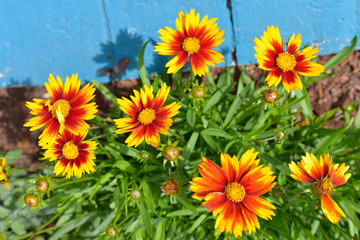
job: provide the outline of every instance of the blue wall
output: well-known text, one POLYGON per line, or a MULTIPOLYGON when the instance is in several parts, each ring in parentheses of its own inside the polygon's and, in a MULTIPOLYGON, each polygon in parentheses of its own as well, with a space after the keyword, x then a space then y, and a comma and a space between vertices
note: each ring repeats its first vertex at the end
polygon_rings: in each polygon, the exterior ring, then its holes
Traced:
POLYGON ((157 30, 166 26, 175 28, 175 21, 179 11, 188 12, 193 8, 200 13, 200 19, 207 14, 210 18, 217 17, 219 28, 225 30, 225 42, 216 49, 225 55, 225 62, 219 66, 233 66, 231 52, 236 48, 238 64, 255 63, 253 45, 253 38, 260 37, 268 24, 279 26, 283 39, 295 33, 302 33, 303 43, 317 44, 321 54, 335 53, 350 43, 351 38, 359 32, 359 2, 355 0, 306 0, 300 1, 278 0, 274 1, 260 0, 232 0, 232 12, 227 8, 226 0, 179 1, 121 0, 64 0, 60 1, 38 0, 0 0, 0 87, 23 85, 42 86, 49 73, 63 77, 77 72, 84 82, 93 79, 103 82, 109 81, 109 77, 97 74, 97 69, 114 67, 121 58, 128 57, 132 61, 125 72, 120 77, 124 79, 138 77, 136 66, 138 51, 146 41, 151 40, 145 52, 145 62, 148 72, 160 71, 169 58, 155 54, 153 46, 159 41, 157 30))

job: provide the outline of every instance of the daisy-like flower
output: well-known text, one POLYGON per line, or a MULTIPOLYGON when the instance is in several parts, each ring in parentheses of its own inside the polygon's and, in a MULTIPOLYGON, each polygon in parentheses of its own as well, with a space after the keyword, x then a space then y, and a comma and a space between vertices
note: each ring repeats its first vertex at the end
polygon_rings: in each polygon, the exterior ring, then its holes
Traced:
POLYGON ((200 21, 199 13, 195 15, 195 10, 193 9, 184 15, 182 11, 178 14, 179 18, 176 19, 176 30, 168 27, 164 29, 159 29, 160 40, 164 41, 155 46, 155 51, 161 55, 176 55, 165 65, 169 68, 167 73, 175 73, 184 66, 189 58, 191 67, 195 75, 202 76, 209 70, 207 65, 215 66, 214 63, 218 64, 223 61, 224 56, 213 49, 222 43, 223 41, 224 30, 219 31, 216 22, 217 18, 208 19, 207 15, 200 21))
POLYGON ((96 158, 94 151, 97 147, 97 143, 93 141, 83 141, 87 133, 87 132, 77 135, 76 135, 66 130, 60 135, 60 133, 53 144, 48 144, 43 148, 47 150, 44 152, 44 157, 49 159, 49 161, 53 161, 57 160, 57 162, 54 169, 54 173, 57 175, 62 174, 63 177, 66 174, 67 179, 73 176, 80 178, 85 171, 88 173, 95 172, 94 168, 95 164, 93 160, 96 158))
POLYGON ((295 37, 294 33, 288 42, 286 51, 283 50, 283 42, 278 28, 273 26, 268 26, 266 31, 264 31, 264 36, 261 36, 261 41, 256 37, 254 41, 256 46, 254 48, 257 53, 255 56, 261 69, 271 71, 265 80, 269 86, 275 85, 275 87, 282 81, 283 85, 287 92, 290 92, 290 89, 294 90, 303 88, 302 82, 296 73, 306 76, 317 76, 324 72, 324 68, 322 65, 312 62, 307 62, 307 61, 316 57, 317 49, 310 46, 300 51, 299 50, 301 43, 301 35, 299 34, 295 37))
POLYGON ((341 209, 336 203, 330 196, 333 192, 335 186, 340 186, 346 183, 351 176, 350 172, 346 174, 344 173, 350 168, 343 163, 339 167, 339 164, 332 165, 332 158, 327 154, 320 156, 320 161, 312 154, 306 153, 306 156, 302 156, 302 160, 296 163, 292 161, 289 165, 289 167, 292 173, 291 175, 294 179, 302 182, 307 183, 313 184, 314 189, 317 194, 321 197, 321 206, 323 211, 325 215, 331 222, 335 224, 339 222, 340 216, 346 217, 345 213, 341 209))
POLYGON ((150 88, 146 85, 139 91, 134 90, 134 96, 130 96, 132 101, 126 98, 118 99, 117 100, 121 110, 131 118, 125 118, 115 119, 114 121, 118 129, 114 133, 121 134, 127 132, 132 132, 126 140, 127 146, 133 146, 137 147, 144 139, 147 144, 157 148, 160 142, 160 138, 159 133, 166 134, 173 121, 171 118, 177 114, 181 106, 179 103, 174 102, 164 107, 163 106, 169 93, 170 89, 166 84, 162 84, 154 99, 153 92, 153 87, 151 86, 150 88))
POLYGON ((198 164, 200 173, 203 177, 196 177, 192 179, 190 189, 195 192, 192 196, 193 198, 206 201, 202 205, 212 211, 214 216, 218 215, 215 226, 218 232, 226 231, 232 233, 237 237, 238 235, 242 236, 242 231, 256 232, 256 228, 260 228, 259 222, 257 216, 267 220, 275 215, 272 210, 276 207, 259 196, 264 194, 273 188, 276 183, 274 182, 275 176, 271 176, 273 173, 269 167, 258 166, 260 160, 256 158, 258 153, 252 149, 245 152, 239 161, 234 155, 232 158, 227 154, 220 154, 221 163, 221 167, 205 157, 202 158, 203 162, 198 164))
POLYGON ((58 133, 63 131, 66 129, 75 134, 83 133, 90 126, 84 121, 94 118, 97 111, 97 107, 94 102, 88 103, 94 96, 93 94, 95 90, 94 85, 87 84, 80 90, 80 81, 77 74, 71 76, 71 78, 67 77, 64 85, 59 75, 55 81, 54 75, 49 74, 49 83, 45 82, 45 86, 52 100, 34 99, 34 102, 26 101, 26 106, 31 110, 31 114, 34 115, 28 122, 23 125, 26 127, 31 127, 30 131, 36 130, 44 126, 45 126, 43 133, 39 137, 39 145, 44 146, 45 144, 54 142, 58 133))
MULTIPOLYGON (((5 158, 0 158, 0 184, 3 181, 7 181, 7 177, 5 172, 4 170, 6 163, 6 162, 5 158)), ((5 187, 9 189, 10 190, 11 190, 9 185, 8 183, 4 183, 5 187)))

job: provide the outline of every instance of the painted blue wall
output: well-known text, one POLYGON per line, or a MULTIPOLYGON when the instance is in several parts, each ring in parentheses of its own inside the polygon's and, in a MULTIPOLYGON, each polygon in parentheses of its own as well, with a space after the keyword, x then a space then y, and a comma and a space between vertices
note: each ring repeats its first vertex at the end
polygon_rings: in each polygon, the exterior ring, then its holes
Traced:
POLYGON ((97 69, 114 67, 121 58, 128 57, 132 61, 125 72, 120 76, 122 79, 137 78, 137 55, 140 48, 146 41, 151 40, 145 52, 145 64, 149 73, 161 71, 163 65, 170 59, 156 54, 153 47, 159 40, 157 30, 166 26, 175 28, 175 21, 179 11, 188 12, 193 8, 200 13, 200 18, 207 15, 211 18, 218 18, 217 22, 220 28, 225 30, 225 42, 216 49, 225 55, 225 63, 218 66, 229 66, 233 64, 231 53, 235 48, 237 53, 236 59, 238 64, 255 63, 253 45, 253 38, 260 37, 268 24, 279 26, 283 39, 294 33, 302 33, 303 43, 317 44, 321 54, 336 53, 347 45, 354 35, 359 33, 359 15, 360 8, 358 0, 322 0, 316 1, 306 0, 300 1, 278 0, 274 1, 260 0, 232 0, 232 13, 227 7, 226 0, 179 1, 123 0, 65 0, 59 1, 37 0, 0 0, 0 87, 24 85, 42 86, 50 73, 64 78, 76 72, 84 82, 93 79, 103 82, 109 81, 109 77, 97 74, 97 69))

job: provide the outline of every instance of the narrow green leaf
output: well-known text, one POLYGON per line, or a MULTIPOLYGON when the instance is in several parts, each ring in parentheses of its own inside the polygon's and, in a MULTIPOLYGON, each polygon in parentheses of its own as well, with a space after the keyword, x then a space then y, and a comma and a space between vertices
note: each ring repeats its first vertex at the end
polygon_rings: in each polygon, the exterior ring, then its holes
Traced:
POLYGON ((133 174, 137 171, 136 170, 128 161, 122 160, 117 160, 114 165, 116 167, 123 171, 127 172, 131 174, 133 174))
POLYGON ((355 128, 359 129, 360 127, 360 105, 359 107, 355 118, 354 127, 355 128))
POLYGON ((295 91, 296 97, 299 98, 304 98, 300 103, 301 107, 303 111, 302 112, 306 118, 308 118, 310 122, 312 121, 313 117, 313 113, 311 107, 311 105, 306 88, 304 87, 302 91, 300 90, 295 91))
POLYGON ((223 126, 227 126, 232 119, 234 115, 240 106, 242 101, 244 100, 244 98, 249 90, 250 89, 250 85, 246 85, 246 87, 241 90, 236 96, 229 109, 225 118, 223 126))
POLYGON ((62 227, 55 232, 49 239, 50 240, 56 240, 62 238, 67 233, 71 231, 79 226, 80 226, 87 222, 91 217, 92 216, 88 216, 81 219, 81 218, 74 222, 71 221, 67 223, 62 227))
POLYGON ((194 127, 195 123, 196 113, 194 109, 192 108, 188 108, 186 115, 186 117, 188 124, 192 127, 194 127))
POLYGON ((202 214, 193 224, 190 228, 191 229, 189 229, 186 231, 190 234, 201 225, 208 215, 206 214, 202 214))
POLYGON ((222 137, 228 139, 232 139, 237 136, 234 136, 229 134, 225 131, 220 129, 214 128, 209 128, 204 130, 200 133, 203 135, 204 134, 211 136, 213 136, 222 137))
POLYGON ((187 216, 195 214, 193 213, 194 212, 188 209, 180 209, 182 210, 178 210, 170 213, 165 216, 170 217, 183 216, 187 216))
POLYGON ((98 89, 103 96, 110 101, 110 102, 115 103, 117 98, 116 97, 106 86, 100 83, 95 80, 91 80, 95 85, 96 89, 98 89))
POLYGON ((205 75, 207 78, 210 85, 210 88, 213 89, 214 89, 216 85, 214 80, 212 76, 210 71, 206 73, 205 74, 205 75))
POLYGON ((334 67, 344 60, 352 51, 354 48, 357 42, 357 36, 355 36, 352 40, 350 46, 346 47, 341 51, 338 53, 333 57, 324 65, 325 71, 325 72, 330 69, 334 67))
POLYGON ((197 210, 196 209, 191 203, 185 196, 176 195, 176 199, 186 208, 193 212, 193 214, 197 214, 197 210))
POLYGON ((147 41, 142 47, 139 52, 138 57, 138 67, 140 79, 143 85, 148 85, 149 87, 151 86, 149 78, 147 76, 146 67, 145 69, 144 62, 144 55, 145 49, 149 41, 147 41))
POLYGON ((165 233, 166 221, 161 221, 156 227, 156 229, 154 239, 164 240, 165 238, 165 233))
POLYGON ((217 86, 218 90, 219 89, 224 86, 229 85, 231 83, 231 79, 230 72, 227 70, 223 70, 225 71, 222 71, 218 79, 217 86))
POLYGON ((198 132, 193 132, 190 138, 187 143, 183 152, 183 156, 184 160, 188 160, 191 154, 194 149, 195 146, 200 133, 198 132))
POLYGON ((218 153, 222 152, 221 151, 221 148, 218 142, 213 139, 210 135, 204 134, 202 133, 201 135, 202 137, 208 145, 211 148, 218 153))
POLYGON ((106 174, 101 176, 100 180, 98 181, 97 182, 93 187, 90 195, 90 199, 102 188, 104 184, 110 180, 114 175, 115 177, 115 172, 114 170, 110 170, 112 171, 106 173, 106 174))
POLYGON ((306 82, 306 86, 312 83, 313 83, 329 78, 336 74, 338 72, 333 72, 331 73, 322 75, 308 78, 308 80, 306 82))
POLYGON ((229 91, 236 83, 232 83, 232 84, 227 85, 221 88, 214 93, 210 98, 206 104, 203 110, 203 112, 207 112, 210 108, 217 104, 229 91))
POLYGON ((140 214, 142 218, 143 223, 147 232, 150 237, 151 235, 151 219, 150 214, 147 208, 143 197, 141 197, 139 201, 136 202, 140 212, 140 214))
POLYGON ((259 154, 260 159, 262 158, 274 165, 275 167, 283 173, 287 175, 290 175, 290 171, 287 165, 286 165, 278 159, 266 154, 262 153, 263 154, 259 154))
POLYGON ((16 150, 11 150, 6 153, 4 157, 5 158, 7 163, 6 165, 8 166, 12 165, 16 161, 22 156, 23 152, 21 149, 14 149, 16 150))
POLYGON ((156 214, 155 209, 155 202, 154 198, 152 194, 152 191, 149 186, 147 182, 143 180, 140 183, 141 186, 143 191, 144 195, 145 202, 149 210, 155 214, 156 214))

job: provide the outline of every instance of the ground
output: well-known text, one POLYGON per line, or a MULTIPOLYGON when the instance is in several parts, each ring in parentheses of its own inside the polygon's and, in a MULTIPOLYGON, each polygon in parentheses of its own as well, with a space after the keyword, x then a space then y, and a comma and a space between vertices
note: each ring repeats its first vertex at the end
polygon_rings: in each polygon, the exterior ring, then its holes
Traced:
MULTIPOLYGON (((28 128, 22 126, 30 117, 30 111, 25 106, 25 101, 32 101, 33 98, 41 98, 48 99, 49 95, 44 87, 20 87, 18 88, 0 88, 0 137, 0 150, 6 152, 13 149, 19 148, 23 150, 24 154, 15 164, 17 167, 31 165, 35 166, 43 164, 37 159, 41 156, 39 153, 40 149, 37 145, 37 139, 41 132, 39 131, 30 132, 28 128)), ((343 108, 348 103, 352 101, 356 101, 360 99, 360 51, 353 51, 340 65, 331 70, 337 72, 333 77, 310 85, 307 90, 311 101, 314 114, 320 115, 335 107, 343 108)), ((106 84, 117 97, 128 96, 138 84, 137 80, 128 80, 114 81, 106 84)), ((256 65, 247 65, 246 68, 248 73, 257 83, 262 76, 266 76, 267 72, 258 69, 256 65)), ((100 114, 105 114, 112 105, 97 93, 95 100, 99 106, 100 114)), ((336 128, 342 125, 342 119, 340 118, 326 126, 330 128, 336 128)), ((324 64, 333 56, 331 55, 319 56, 319 63, 324 64)), ((212 70, 215 76, 222 70, 219 67, 212 70)))

